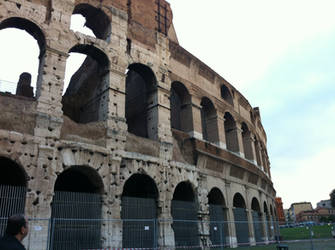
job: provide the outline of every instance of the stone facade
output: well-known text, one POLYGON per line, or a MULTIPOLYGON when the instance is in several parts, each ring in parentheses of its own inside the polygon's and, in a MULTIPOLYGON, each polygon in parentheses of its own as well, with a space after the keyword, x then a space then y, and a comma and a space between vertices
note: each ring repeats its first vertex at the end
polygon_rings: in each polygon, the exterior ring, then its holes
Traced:
MULTIPOLYGON (((221 204, 227 214, 227 221, 234 221, 235 198, 238 193, 243 199, 249 222, 249 243, 255 244, 251 211, 258 211, 264 219, 275 220, 275 190, 271 181, 270 166, 266 148, 266 135, 262 125, 258 108, 252 108, 244 96, 229 83, 206 65, 179 45, 172 23, 172 12, 168 2, 151 0, 34 0, 30 1, 18 0, 0 1, 0 29, 12 27, 25 30, 37 40, 40 48, 40 64, 35 97, 20 96, 4 93, 0 94, 1 117, 0 122, 0 160, 9 159, 18 166, 12 174, 25 177, 20 185, 27 186, 25 213, 31 218, 50 218, 53 212, 51 208, 57 181, 66 172, 74 171, 86 176, 93 190, 103 196, 102 219, 121 219, 121 201, 127 181, 134 175, 148 176, 155 183, 157 190, 157 219, 172 219, 171 205, 176 187, 181 183, 190 183, 198 206, 198 220, 209 220, 209 195, 213 189, 219 190, 224 199, 221 204), (62 96, 66 63, 70 52, 85 53, 88 57, 72 79, 66 93, 62 96), (87 19, 87 26, 93 30, 95 38, 70 30, 70 22, 72 13, 81 14, 87 19), (141 101, 132 102, 138 92, 142 94, 141 101), (141 81, 145 92, 137 89, 141 81), (251 205, 255 199, 258 206, 251 205)), ((162 246, 174 246, 173 230, 170 222, 160 224, 161 232, 157 243, 162 246)), ((115 247, 122 247, 121 230, 103 228, 105 234, 115 238, 115 247)), ((233 247, 238 246, 234 223, 229 225, 227 236, 228 244, 233 247)), ((209 228, 199 227, 202 247, 210 244, 209 228)), ((272 236, 264 232, 263 239, 268 242, 272 236)), ((74 177, 72 185, 79 185, 74 177)))

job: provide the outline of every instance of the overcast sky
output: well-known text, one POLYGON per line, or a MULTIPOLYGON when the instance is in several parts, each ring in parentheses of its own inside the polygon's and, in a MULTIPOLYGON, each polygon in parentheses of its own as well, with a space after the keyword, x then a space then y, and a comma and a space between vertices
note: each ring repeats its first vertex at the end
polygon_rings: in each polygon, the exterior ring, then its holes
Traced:
POLYGON ((249 101, 253 107, 260 107, 262 122, 268 137, 267 147, 271 163, 272 179, 278 196, 283 198, 284 208, 288 208, 292 202, 311 201, 314 207, 320 199, 329 199, 329 192, 335 188, 335 166, 332 158, 335 154, 335 135, 334 131, 335 115, 335 22, 334 14, 335 1, 317 0, 312 1, 286 0, 255 0, 251 1, 233 0, 169 0, 173 11, 175 27, 180 44, 216 71, 240 91, 249 101))
MULTIPOLYGON (((268 137, 268 151, 271 163, 272 179, 278 196, 282 197, 286 209, 292 202, 311 201, 314 207, 320 199, 328 199, 330 191, 335 188, 335 166, 331 159, 335 154, 335 136, 334 132, 335 112, 335 20, 334 15, 335 1, 317 0, 312 1, 288 0, 255 0, 251 1, 231 0, 168 0, 171 4, 174 16, 174 24, 180 44, 186 49, 212 68, 240 91, 249 101, 253 107, 260 107, 262 122, 268 137)), ((5 80, 16 83, 20 74, 24 71, 31 72, 35 83, 38 64, 38 47, 35 40, 22 31, 8 29, 0 31, 0 90, 4 85, 8 88, 15 85, 1 81, 5 80)), ((67 66, 66 83, 84 58, 71 53, 67 66)))

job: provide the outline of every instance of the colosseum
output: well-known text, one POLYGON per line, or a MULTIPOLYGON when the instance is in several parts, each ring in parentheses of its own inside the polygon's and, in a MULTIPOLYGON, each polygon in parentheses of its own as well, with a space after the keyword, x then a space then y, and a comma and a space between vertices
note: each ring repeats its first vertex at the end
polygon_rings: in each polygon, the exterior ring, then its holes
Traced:
POLYGON ((259 109, 251 106, 246 98, 233 86, 204 63, 179 45, 172 21, 173 17, 170 4, 164 0, 0 0, 0 29, 14 28, 26 31, 37 41, 39 48, 39 66, 35 92, 31 86, 31 72, 21 74, 15 93, 0 92, 0 199, 1 235, 4 231, 6 218, 12 213, 24 213, 30 218, 30 233, 24 242, 31 250, 57 249, 162 248, 217 248, 271 243, 276 237, 275 189, 271 180, 270 167, 266 146, 266 134, 262 125, 259 109), (88 55, 84 62, 72 77, 68 87, 63 91, 67 59, 72 52, 88 55), (70 29, 71 17, 80 13, 86 20, 86 26, 92 30, 94 37, 70 29))

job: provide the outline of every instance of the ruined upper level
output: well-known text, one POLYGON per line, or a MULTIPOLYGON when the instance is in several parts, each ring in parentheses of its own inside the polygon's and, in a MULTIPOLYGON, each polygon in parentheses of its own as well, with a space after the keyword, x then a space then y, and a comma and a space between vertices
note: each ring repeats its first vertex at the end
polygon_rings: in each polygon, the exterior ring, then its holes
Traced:
MULTIPOLYGON (((39 69, 34 97, 16 96, 1 92, 0 105, 3 111, 0 128, 32 135, 38 138, 77 142, 103 147, 110 151, 121 151, 134 152, 193 165, 197 165, 198 156, 205 153, 213 158, 232 163, 237 168, 231 171, 231 176, 241 179, 245 178, 245 172, 256 173, 256 177, 249 175, 248 179, 250 183, 258 184, 257 176, 272 186, 270 178, 270 166, 266 146, 266 135, 262 125, 258 108, 253 108, 242 94, 222 77, 178 44, 178 40, 172 24, 172 12, 169 3, 163 0, 36 0, 29 1, 12 0, 0 2, 0 29, 11 28, 23 29, 36 39, 39 47, 39 69), (84 62, 72 77, 68 87, 63 84, 67 59, 71 53, 80 53, 87 56, 84 62), (91 29, 95 37, 70 30, 71 18, 73 14, 81 14, 86 20, 86 26, 91 29), (13 119, 12 114, 16 114, 18 119, 13 119)), ((221 171, 218 163, 212 163, 211 168, 221 171)))

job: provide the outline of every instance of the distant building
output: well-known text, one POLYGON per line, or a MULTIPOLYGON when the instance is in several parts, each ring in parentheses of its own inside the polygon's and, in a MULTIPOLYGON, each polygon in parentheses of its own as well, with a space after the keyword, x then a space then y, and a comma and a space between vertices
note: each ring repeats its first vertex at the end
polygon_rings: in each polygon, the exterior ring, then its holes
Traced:
POLYGON ((325 218, 327 221, 332 218, 331 217, 335 218, 335 209, 333 208, 318 207, 315 209, 298 212, 300 213, 296 214, 296 222, 300 223, 301 222, 308 222, 312 221, 317 223, 322 222, 322 218, 325 218))
POLYGON ((331 204, 331 200, 330 199, 328 200, 321 200, 321 201, 317 203, 317 208, 327 208, 331 209, 332 208, 331 204))
POLYGON ((326 217, 326 218, 331 216, 335 216, 335 209, 333 208, 319 208, 321 207, 315 209, 317 212, 319 216, 319 220, 322 217, 326 217))
POLYGON ((314 210, 306 210, 308 211, 303 211, 299 212, 296 216, 296 221, 297 223, 306 222, 313 222, 318 223, 319 221, 320 215, 319 217, 318 211, 314 210))
POLYGON ((309 211, 313 210, 313 208, 311 202, 301 202, 297 203, 292 203, 289 209, 288 210, 288 215, 290 219, 290 221, 295 222, 297 222, 296 217, 300 212, 305 211, 309 211))
POLYGON ((276 197, 275 200, 276 209, 277 213, 277 218, 280 225, 282 225, 286 223, 285 215, 284 212, 283 207, 283 203, 281 197, 276 197))
POLYGON ((289 209, 284 209, 284 214, 286 222, 287 223, 289 223, 291 220, 289 214, 289 209))

